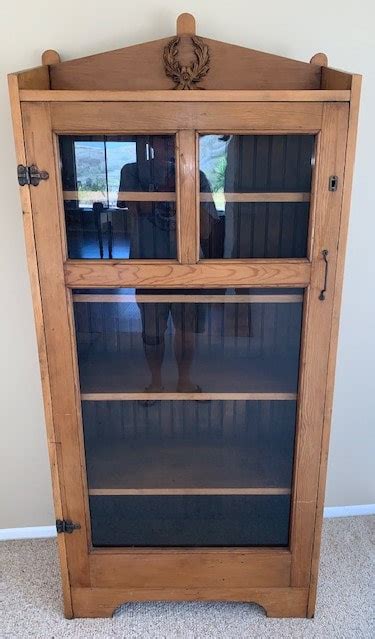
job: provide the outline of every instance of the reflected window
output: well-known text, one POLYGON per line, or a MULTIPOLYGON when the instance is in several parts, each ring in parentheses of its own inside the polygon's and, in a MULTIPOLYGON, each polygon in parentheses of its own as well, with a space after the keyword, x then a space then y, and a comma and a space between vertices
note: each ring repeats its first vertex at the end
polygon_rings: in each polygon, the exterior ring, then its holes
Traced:
POLYGON ((120 136, 60 136, 60 150, 68 257, 75 259, 176 259, 177 254, 176 241, 175 145, 175 137, 170 135, 120 136))

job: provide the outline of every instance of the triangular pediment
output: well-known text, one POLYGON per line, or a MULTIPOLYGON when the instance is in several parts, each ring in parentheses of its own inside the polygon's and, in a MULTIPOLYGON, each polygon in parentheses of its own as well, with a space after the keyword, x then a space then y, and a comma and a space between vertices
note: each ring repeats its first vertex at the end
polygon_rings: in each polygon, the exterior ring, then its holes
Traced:
MULTIPOLYGON (((61 62, 50 66, 51 89, 94 90, 118 90, 129 91, 173 89, 175 85, 172 79, 166 75, 163 57, 165 47, 177 37, 166 38, 74 60, 61 62)), ((319 65, 306 63, 202 37, 200 40, 207 49, 209 58, 207 65, 209 70, 195 87, 210 90, 303 90, 320 88, 321 69, 319 65)), ((173 49, 173 60, 177 60, 180 65, 190 67, 196 59, 193 42, 190 35, 182 34, 178 43, 173 49)))

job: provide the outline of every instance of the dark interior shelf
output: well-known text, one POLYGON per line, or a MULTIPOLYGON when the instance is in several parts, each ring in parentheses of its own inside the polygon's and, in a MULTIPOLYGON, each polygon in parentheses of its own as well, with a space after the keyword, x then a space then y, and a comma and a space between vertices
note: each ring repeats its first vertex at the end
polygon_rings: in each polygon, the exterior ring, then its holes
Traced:
POLYGON ((156 443, 142 440, 116 442, 116 445, 106 444, 96 446, 94 451, 87 450, 87 466, 90 495, 194 494, 289 494, 291 485, 291 460, 276 447, 265 447, 259 448, 224 443, 193 443, 185 440, 156 443))
POLYGON ((164 495, 90 496, 90 509, 92 520, 92 546, 159 547, 211 547, 288 546, 289 533, 290 495, 224 495, 164 495))
MULTIPOLYGON (((214 393, 219 394, 230 393, 239 396, 253 393, 262 394, 268 399, 283 399, 296 399, 298 373, 297 369, 298 359, 294 358, 292 363, 290 358, 230 357, 226 348, 226 357, 219 359, 217 351, 203 353, 200 349, 199 358, 192 364, 191 381, 199 386, 204 396, 214 393)), ((139 399, 144 395, 147 399, 145 388, 149 382, 150 374, 143 353, 132 352, 130 356, 125 353, 97 353, 89 357, 80 359, 80 374, 82 399, 117 399, 112 394, 140 394, 139 399), (107 397, 100 396, 107 393, 107 397)), ((166 351, 163 366, 163 388, 170 400, 172 395, 185 395, 176 392, 177 374, 177 366, 172 353, 166 351)), ((157 393, 156 397, 161 400, 164 393, 157 393)), ((196 393, 196 399, 200 399, 200 393, 196 393)))

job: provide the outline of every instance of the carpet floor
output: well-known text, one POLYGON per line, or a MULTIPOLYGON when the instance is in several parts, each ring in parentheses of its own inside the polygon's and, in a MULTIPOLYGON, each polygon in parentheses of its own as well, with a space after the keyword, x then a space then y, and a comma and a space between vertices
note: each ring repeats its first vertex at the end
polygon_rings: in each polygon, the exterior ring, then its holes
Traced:
POLYGON ((325 520, 324 527, 319 587, 316 614, 314 620, 296 619, 267 619, 259 606, 237 603, 156 603, 126 604, 110 619, 83 619, 67 620, 63 619, 56 545, 55 539, 0 542, 0 638, 5 639, 37 637, 39 639, 100 638, 146 639, 150 638, 177 639, 259 639, 263 638, 282 639, 326 639, 375 638, 374 597, 375 549, 375 516, 325 520))

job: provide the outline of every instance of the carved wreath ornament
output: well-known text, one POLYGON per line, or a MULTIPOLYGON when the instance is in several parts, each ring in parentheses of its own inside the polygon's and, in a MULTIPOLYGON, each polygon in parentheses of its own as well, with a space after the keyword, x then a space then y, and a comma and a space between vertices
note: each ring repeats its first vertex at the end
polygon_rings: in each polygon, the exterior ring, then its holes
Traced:
POLYGON ((166 75, 172 79, 175 84, 174 89, 181 90, 203 89, 195 85, 202 80, 207 74, 209 70, 209 65, 210 59, 208 46, 204 44, 203 40, 196 36, 191 36, 191 40, 193 45, 193 49, 196 59, 188 66, 181 65, 178 59, 178 46, 181 39, 177 36, 170 41, 165 47, 163 57, 166 75))

